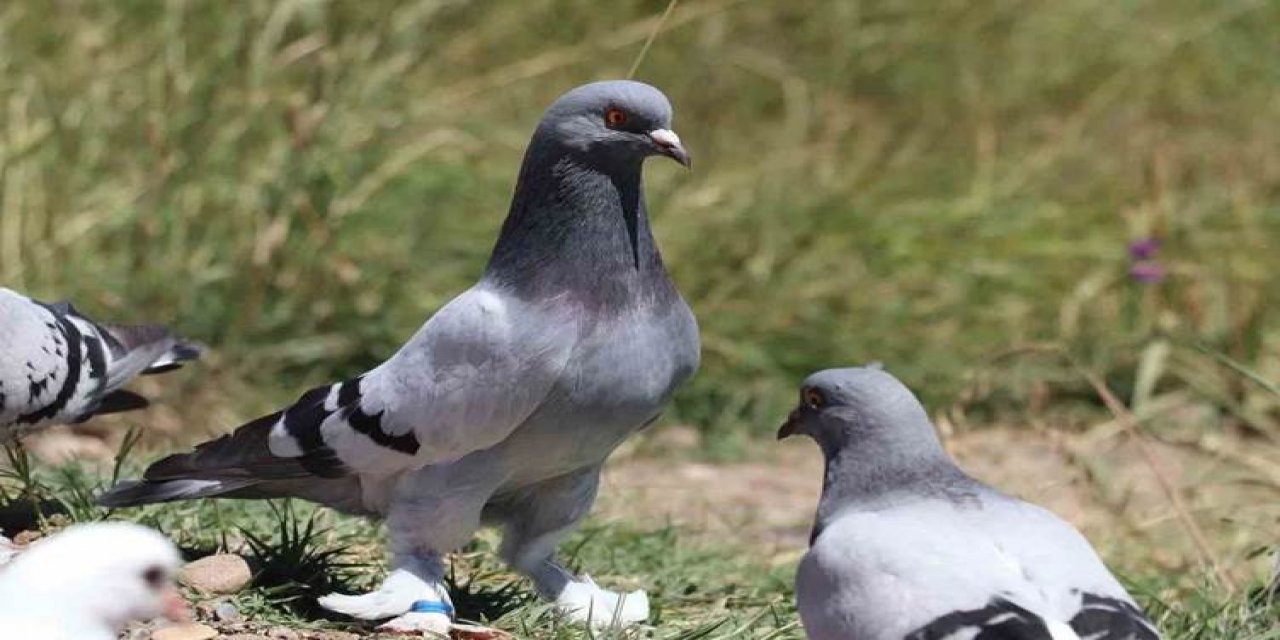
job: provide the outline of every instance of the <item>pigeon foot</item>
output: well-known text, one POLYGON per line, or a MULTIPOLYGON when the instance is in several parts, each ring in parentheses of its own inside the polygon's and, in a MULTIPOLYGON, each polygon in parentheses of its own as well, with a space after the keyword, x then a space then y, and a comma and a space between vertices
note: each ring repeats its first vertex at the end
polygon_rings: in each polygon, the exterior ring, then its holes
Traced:
POLYGON ((453 613, 446 589, 436 581, 422 579, 405 570, 397 570, 392 572, 377 590, 361 595, 330 594, 317 599, 320 605, 329 610, 363 620, 378 620, 397 617, 407 613, 426 614, 442 614, 449 618, 453 613))
POLYGON ((379 626, 379 630, 395 633, 418 635, 430 638, 449 638, 453 624, 451 618, 447 614, 436 612, 428 613, 410 612, 399 616, 379 626))
POLYGON ((562 615, 575 622, 587 624, 596 629, 628 626, 646 621, 649 616, 649 605, 646 592, 639 590, 624 594, 615 593, 601 588, 588 577, 584 576, 580 581, 568 583, 557 598, 556 606, 562 615))
POLYGON ((362 595, 330 594, 318 599, 318 603, 324 608, 334 612, 365 620, 375 620, 393 617, 401 614, 408 610, 411 600, 406 600, 395 595, 378 591, 362 595))

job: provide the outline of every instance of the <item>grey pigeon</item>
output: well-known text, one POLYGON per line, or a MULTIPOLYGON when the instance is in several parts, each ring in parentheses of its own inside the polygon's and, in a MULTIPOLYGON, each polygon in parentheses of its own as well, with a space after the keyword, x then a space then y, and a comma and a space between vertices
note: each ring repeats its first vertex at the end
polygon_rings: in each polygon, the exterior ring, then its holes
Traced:
POLYGON ((0 287, 0 441, 10 441, 23 434, 50 424, 82 422, 96 415, 126 411, 147 406, 146 398, 121 388, 136 376, 165 372, 199 356, 199 346, 179 339, 163 327, 151 325, 134 326, 99 324, 82 315, 68 303, 45 304, 0 287))
POLYGON ((824 484, 809 548, 797 572, 796 599, 805 630, 812 640, 1158 640, 1158 632, 1079 532, 1049 511, 998 492, 963 473, 945 452, 925 411, 912 392, 889 373, 872 367, 823 370, 804 380, 799 404, 779 431, 779 438, 801 433, 815 439, 826 457, 824 484))
POLYGON ((443 307, 389 360, 360 377, 307 391, 294 405, 244 425, 231 434, 152 464, 141 481, 120 485, 101 498, 102 504, 118 506, 213 496, 239 498, 301 497, 353 513, 385 517, 390 532, 391 572, 377 591, 361 596, 330 595, 320 600, 329 609, 365 619, 396 618, 384 626, 398 631, 447 630, 453 610, 443 583, 443 556, 466 543, 483 523, 505 528, 501 556, 570 617, 599 623, 643 621, 649 610, 643 592, 621 597, 568 570, 554 558, 557 545, 592 508, 603 462, 619 444, 656 418, 678 385, 693 374, 700 358, 696 319, 669 278, 650 230, 641 181, 642 162, 649 156, 668 156, 687 166, 689 158, 671 127, 672 109, 661 91, 639 82, 617 81, 586 84, 563 95, 546 111, 527 149, 509 212, 485 272, 477 284, 443 307))

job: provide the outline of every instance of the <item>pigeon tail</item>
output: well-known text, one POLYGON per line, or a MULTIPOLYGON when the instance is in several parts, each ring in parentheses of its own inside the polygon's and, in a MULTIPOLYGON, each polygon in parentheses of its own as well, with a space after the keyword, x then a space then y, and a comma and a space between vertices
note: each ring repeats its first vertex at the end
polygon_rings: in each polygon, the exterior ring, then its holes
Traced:
POLYGON ((230 493, 256 484, 257 480, 247 479, 185 479, 159 482, 144 481, 126 481, 118 484, 97 498, 96 503, 102 507, 111 508, 128 507, 183 500, 224 496, 230 493))
POLYGON ((156 325, 99 325, 100 332, 111 342, 112 362, 108 368, 106 388, 114 391, 136 375, 148 375, 166 372, 180 367, 182 363, 196 359, 202 354, 201 345, 176 338, 167 327, 156 325))
POLYGON ((204 351, 203 345, 193 342, 185 341, 178 339, 170 349, 143 371, 141 375, 153 375, 168 372, 180 368, 187 362, 198 359, 204 351))
POLYGON ((202 497, 225 496, 271 480, 284 480, 314 477, 295 459, 278 457, 271 454, 267 445, 270 429, 280 419, 281 413, 273 413, 250 422, 231 433, 196 447, 193 451, 170 455, 150 465, 141 481, 120 483, 97 499, 104 506, 129 506, 202 497))
POLYGON ((148 399, 138 394, 127 390, 117 390, 106 395, 99 401, 90 416, 84 416, 84 419, 95 416, 143 409, 151 405, 148 399))

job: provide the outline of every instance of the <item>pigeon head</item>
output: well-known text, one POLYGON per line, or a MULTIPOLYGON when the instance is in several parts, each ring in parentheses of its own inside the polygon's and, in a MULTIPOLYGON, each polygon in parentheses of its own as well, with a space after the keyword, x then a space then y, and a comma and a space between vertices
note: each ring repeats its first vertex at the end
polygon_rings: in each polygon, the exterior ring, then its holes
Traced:
POLYGON ((878 458, 897 457, 908 454, 941 450, 936 434, 924 408, 913 393, 892 375, 876 366, 823 370, 806 378, 800 389, 800 402, 777 433, 779 439, 802 433, 814 438, 829 456, 850 449, 878 458))
POLYGON ((151 529, 130 523, 110 522, 74 526, 35 543, 0 574, 0 598, 10 601, 17 599, 30 611, 45 610, 83 627, 119 630, 132 620, 146 620, 163 616, 178 620, 186 617, 186 606, 173 583, 181 561, 177 548, 166 537, 151 529))
POLYGON ((620 80, 596 82, 580 86, 562 95, 547 110, 538 128, 536 139, 571 151, 593 164, 605 166, 638 164, 648 157, 658 155, 672 158, 686 167, 690 166, 690 157, 672 128, 672 108, 666 96, 656 88, 640 82, 620 80))
POLYGON ((510 208, 484 277, 530 299, 548 299, 570 290, 578 302, 597 308, 615 309, 630 305, 670 299, 677 295, 669 280, 649 227, 642 183, 643 163, 650 156, 667 156, 688 167, 689 155, 672 128, 672 106, 657 88, 635 81, 605 81, 578 86, 559 97, 547 110, 537 126, 524 157, 510 208))

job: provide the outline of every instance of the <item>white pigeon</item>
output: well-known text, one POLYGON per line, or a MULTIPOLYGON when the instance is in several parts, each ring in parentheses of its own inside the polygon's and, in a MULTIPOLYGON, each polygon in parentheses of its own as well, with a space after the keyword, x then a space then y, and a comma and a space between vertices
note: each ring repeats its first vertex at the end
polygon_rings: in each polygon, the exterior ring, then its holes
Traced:
POLYGON ((1079 532, 1047 510, 1003 494, 964 474, 945 452, 923 407, 909 389, 888 373, 873 367, 825 370, 809 377, 802 386, 800 403, 779 431, 779 438, 802 433, 816 440, 825 455, 825 479, 809 549, 799 567, 796 582, 797 605, 807 634, 813 640, 1158 640, 1158 632, 1079 532))
POLYGON ((393 619, 385 626, 397 631, 448 631, 453 613, 444 581, 444 555, 464 545, 483 523, 504 527, 502 558, 532 580, 536 590, 570 618, 600 625, 641 622, 649 613, 644 593, 616 594, 569 570, 555 557, 557 546, 592 509, 602 465, 615 448, 658 416, 680 383, 692 375, 699 360, 698 330, 693 315, 667 273, 650 228, 643 193, 642 168, 647 157, 665 156, 687 166, 690 158, 671 127, 672 107, 660 90, 640 82, 616 81, 583 85, 561 96, 547 111, 529 143, 509 212, 481 281, 437 311, 397 353, 361 377, 313 388, 285 409, 241 426, 232 434, 152 464, 141 482, 122 483, 99 500, 112 507, 203 497, 260 498, 292 496, 388 520, 392 571, 376 591, 359 596, 333 594, 319 600, 328 609, 365 619, 393 619))
POLYGON ((69 303, 44 304, 0 286, 0 442, 9 441, 46 425, 84 422, 95 415, 125 411, 147 406, 146 398, 121 388, 135 376, 169 371, 200 355, 198 346, 175 338, 165 327, 149 325, 134 326, 98 324, 77 312, 69 303))
POLYGON ((130 523, 110 522, 76 525, 33 544, 8 565, 0 569, 0 638, 42 640, 115 640, 127 623, 165 616, 175 621, 187 618, 187 607, 172 582, 181 558, 175 545, 157 531, 130 523))

